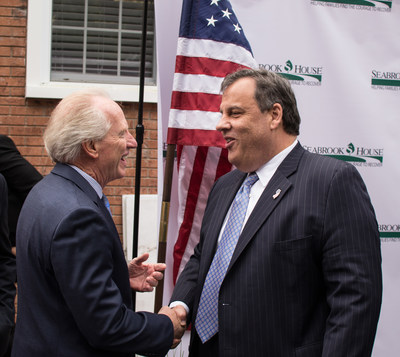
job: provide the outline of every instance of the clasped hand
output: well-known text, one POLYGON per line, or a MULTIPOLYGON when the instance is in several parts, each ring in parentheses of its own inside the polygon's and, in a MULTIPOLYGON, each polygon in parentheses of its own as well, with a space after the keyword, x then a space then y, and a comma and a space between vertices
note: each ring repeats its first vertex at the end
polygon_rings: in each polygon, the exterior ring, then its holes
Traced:
POLYGON ((163 314, 168 316, 171 320, 173 324, 174 330, 174 339, 171 348, 176 348, 179 344, 184 333, 186 329, 186 312, 182 307, 183 311, 182 311, 176 307, 172 309, 167 306, 165 306, 160 309, 159 314, 163 314))
MULTIPOLYGON (((150 264, 144 262, 149 258, 149 254, 145 253, 129 262, 128 267, 129 273, 130 287, 136 291, 141 292, 151 292, 157 286, 159 281, 163 279, 163 272, 166 268, 166 264, 162 263, 150 264)), ((174 338, 171 348, 178 346, 186 329, 186 312, 183 307, 176 307, 173 309, 165 306, 160 309, 159 314, 167 315, 171 320, 174 330, 174 338)))

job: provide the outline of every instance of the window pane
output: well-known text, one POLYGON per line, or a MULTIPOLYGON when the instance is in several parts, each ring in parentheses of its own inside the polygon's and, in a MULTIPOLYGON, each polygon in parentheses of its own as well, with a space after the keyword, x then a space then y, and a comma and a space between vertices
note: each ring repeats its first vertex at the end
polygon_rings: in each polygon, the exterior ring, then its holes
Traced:
POLYGON ((87 50, 86 69, 87 73, 103 74, 110 75, 118 75, 118 33, 100 32, 88 31, 87 40, 87 50))
POLYGON ((52 47, 52 68, 54 71, 67 72, 74 72, 83 73, 83 41, 84 35, 82 30, 55 29, 53 30, 52 47))
MULTIPOLYGON (((53 0, 52 51, 51 59, 52 63, 51 74, 51 80, 62 81, 70 81, 135 84, 139 83, 141 52, 142 24, 144 0, 53 0)), ((148 4, 147 36, 145 70, 145 84, 155 84, 154 20, 154 3, 150 0, 148 4)))
POLYGON ((88 22, 87 26, 90 27, 110 29, 118 29, 119 19, 119 9, 120 3, 119 1, 101 0, 88 0, 88 22))
POLYGON ((68 1, 54 0, 53 3, 53 26, 66 26, 71 27, 75 26, 84 27, 84 1, 80 0, 72 0, 68 1))
MULTIPOLYGON (((140 73, 140 69, 141 51, 134 51, 135 47, 140 49, 142 40, 141 35, 137 34, 127 34, 122 36, 121 59, 121 75, 126 76, 134 76, 139 77, 140 73)), ((153 60, 154 56, 153 45, 153 34, 148 33, 147 36, 146 54, 145 65, 145 77, 152 77, 153 73, 153 60)))
MULTIPOLYGON (((122 4, 123 8, 122 17, 122 29, 125 30, 137 31, 141 33, 142 29, 143 5, 143 0, 136 0, 131 1, 124 1, 122 4)), ((147 24, 148 30, 153 31, 154 27, 154 17, 155 19, 154 10, 154 2, 151 0, 148 3, 148 17, 147 24)))

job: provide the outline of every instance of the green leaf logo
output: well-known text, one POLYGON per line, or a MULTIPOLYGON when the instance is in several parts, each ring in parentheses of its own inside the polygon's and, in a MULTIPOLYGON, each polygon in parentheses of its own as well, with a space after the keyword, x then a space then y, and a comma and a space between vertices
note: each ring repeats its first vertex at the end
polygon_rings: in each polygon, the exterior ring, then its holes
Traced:
POLYGON ((288 60, 285 65, 284 69, 288 72, 292 70, 293 69, 293 65, 291 61, 289 60, 288 60))
POLYGON ((354 145, 351 143, 350 143, 347 148, 346 151, 346 152, 350 154, 354 153, 355 149, 354 145))

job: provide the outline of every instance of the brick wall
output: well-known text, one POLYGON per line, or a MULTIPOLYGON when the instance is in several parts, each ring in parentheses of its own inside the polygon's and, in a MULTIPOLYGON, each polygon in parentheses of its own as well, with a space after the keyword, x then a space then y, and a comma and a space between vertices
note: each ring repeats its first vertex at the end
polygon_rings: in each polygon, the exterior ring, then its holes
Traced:
MULTIPOLYGON (((25 71, 27 7, 27 0, 0 0, 0 134, 9 135, 14 141, 23 156, 36 167, 41 174, 46 175, 51 171, 53 164, 47 155, 43 145, 42 136, 50 114, 59 100, 42 100, 25 98, 25 71)), ((144 104, 143 124, 145 128, 142 157, 141 194, 156 194, 157 187, 157 104, 144 104)), ((106 187, 105 192, 109 199, 115 223, 122 239, 122 208, 121 203, 123 194, 134 194, 136 153, 133 149, 128 159, 129 163, 126 177, 112 182, 106 187)), ((133 135, 136 128, 138 103, 121 103, 133 135)))

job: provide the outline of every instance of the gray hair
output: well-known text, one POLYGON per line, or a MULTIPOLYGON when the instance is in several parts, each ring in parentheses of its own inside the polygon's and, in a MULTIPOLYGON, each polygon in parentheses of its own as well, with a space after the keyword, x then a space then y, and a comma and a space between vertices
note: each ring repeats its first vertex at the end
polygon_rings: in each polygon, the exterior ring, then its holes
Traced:
POLYGON ((99 89, 86 89, 74 93, 61 100, 52 113, 43 137, 46 150, 51 159, 55 162, 66 163, 74 163, 81 153, 81 143, 91 141, 98 141, 104 138, 111 126, 111 124, 106 115, 94 105, 94 98, 99 97, 111 99, 107 92, 99 89))
POLYGON ((300 117, 295 96, 289 82, 284 78, 276 73, 264 70, 247 69, 243 69, 226 76, 221 85, 221 92, 223 92, 231 85, 239 79, 248 77, 254 79, 256 83, 255 95, 255 99, 261 112, 263 113, 270 110, 276 102, 282 106, 283 112, 283 127, 286 133, 293 135, 299 135, 300 117))

